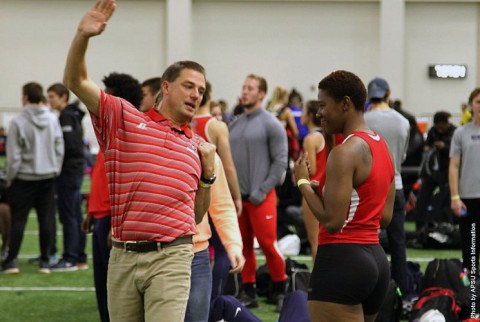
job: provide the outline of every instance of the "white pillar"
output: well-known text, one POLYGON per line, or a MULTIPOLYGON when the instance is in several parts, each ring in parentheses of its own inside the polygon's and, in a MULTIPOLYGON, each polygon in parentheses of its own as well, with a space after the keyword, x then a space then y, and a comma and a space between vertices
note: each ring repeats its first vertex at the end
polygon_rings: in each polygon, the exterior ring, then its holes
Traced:
POLYGON ((192 0, 166 0, 166 60, 167 66, 176 61, 183 60, 187 60, 191 59, 191 46, 192 12, 192 0))
POLYGON ((378 76, 386 79, 390 85, 391 89, 391 99, 404 99, 405 46, 404 34, 405 16, 405 0, 381 0, 380 8, 380 66, 379 70, 380 74, 378 76))

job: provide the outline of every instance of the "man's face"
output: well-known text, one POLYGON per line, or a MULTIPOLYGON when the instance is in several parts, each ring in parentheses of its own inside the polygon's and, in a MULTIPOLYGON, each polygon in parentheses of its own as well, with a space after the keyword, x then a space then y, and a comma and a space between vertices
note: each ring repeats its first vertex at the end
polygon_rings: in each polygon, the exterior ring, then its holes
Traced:
POLYGON ((472 101, 471 106, 473 114, 473 117, 480 117, 480 94, 476 95, 472 101))
POLYGON ((55 110, 60 110, 66 104, 65 101, 64 97, 60 97, 57 93, 53 91, 50 91, 47 93, 48 97, 48 102, 51 108, 55 110))
POLYGON ((247 78, 244 83, 242 89, 241 104, 245 106, 248 109, 257 106, 261 104, 264 98, 265 94, 264 92, 259 90, 259 80, 251 78, 247 78))
POLYGON ((204 75, 201 73, 191 69, 183 69, 177 79, 172 82, 165 81, 162 85, 164 97, 167 104, 166 108, 169 109, 169 113, 173 117, 175 121, 182 123, 189 122, 193 117, 200 104, 205 91, 206 83, 204 75))
POLYGON ((149 86, 146 86, 142 87, 143 94, 143 98, 140 107, 140 111, 145 112, 149 111, 153 106, 155 102, 155 94, 153 93, 152 92, 149 86))
POLYGON ((320 106, 316 116, 318 118, 321 120, 321 127, 329 134, 342 133, 344 124, 341 102, 337 102, 325 91, 319 90, 318 96, 319 106, 320 106))
POLYGON ((435 129, 440 133, 446 133, 450 127, 450 123, 448 122, 443 122, 435 124, 434 125, 435 129))

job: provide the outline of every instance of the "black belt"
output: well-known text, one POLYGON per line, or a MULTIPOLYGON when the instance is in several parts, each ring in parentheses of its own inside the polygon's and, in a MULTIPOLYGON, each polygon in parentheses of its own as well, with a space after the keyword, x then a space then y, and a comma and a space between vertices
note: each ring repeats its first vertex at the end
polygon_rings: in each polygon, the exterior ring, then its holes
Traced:
POLYGON ((112 246, 116 248, 124 249, 125 251, 132 252, 138 252, 142 253, 154 251, 157 251, 163 248, 175 246, 185 244, 192 244, 192 236, 181 236, 170 242, 165 242, 143 241, 124 241, 126 242, 112 240, 112 246))
POLYGON ((247 194, 243 194, 242 193, 241 198, 243 202, 248 202, 250 197, 251 196, 247 194))

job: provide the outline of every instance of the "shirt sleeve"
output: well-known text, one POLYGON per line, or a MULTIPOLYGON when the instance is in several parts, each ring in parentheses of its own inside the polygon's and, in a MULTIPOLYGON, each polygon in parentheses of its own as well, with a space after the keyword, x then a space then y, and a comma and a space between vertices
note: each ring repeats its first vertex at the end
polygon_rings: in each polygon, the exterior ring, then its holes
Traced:
POLYGON ((270 155, 272 161, 267 178, 260 187, 260 191, 266 194, 273 188, 276 186, 286 171, 288 162, 288 149, 286 132, 279 121, 274 120, 268 123, 268 147, 270 155))
POLYGON ((97 118, 94 114, 90 113, 95 134, 100 147, 103 151, 108 150, 111 145, 114 141, 116 137, 116 132, 122 127, 123 113, 123 107, 126 105, 132 105, 125 100, 108 94, 101 90, 100 107, 99 115, 97 118))
POLYGON ((454 157, 462 155, 461 154, 461 147, 462 149, 461 142, 461 129, 464 127, 459 127, 461 128, 457 128, 454 133, 453 136, 450 147, 450 158, 454 157))
POLYGON ((63 135, 61 125, 56 117, 55 118, 54 120, 55 124, 55 153, 57 160, 57 169, 56 174, 58 175, 60 174, 65 156, 66 143, 63 135))

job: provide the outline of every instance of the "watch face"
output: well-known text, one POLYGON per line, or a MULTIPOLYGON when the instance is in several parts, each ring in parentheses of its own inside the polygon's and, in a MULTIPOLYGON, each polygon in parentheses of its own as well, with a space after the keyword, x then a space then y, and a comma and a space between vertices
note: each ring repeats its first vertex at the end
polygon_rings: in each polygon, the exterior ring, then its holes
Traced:
POLYGON ((208 184, 213 184, 215 181, 216 177, 214 174, 213 176, 209 178, 203 178, 205 177, 201 176, 200 180, 205 183, 208 184))

